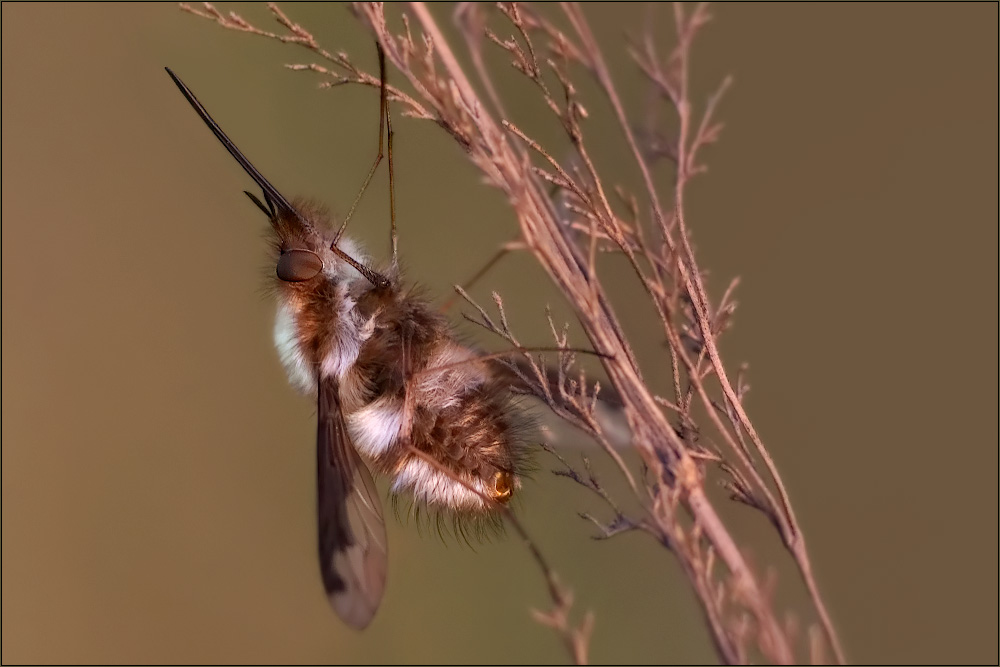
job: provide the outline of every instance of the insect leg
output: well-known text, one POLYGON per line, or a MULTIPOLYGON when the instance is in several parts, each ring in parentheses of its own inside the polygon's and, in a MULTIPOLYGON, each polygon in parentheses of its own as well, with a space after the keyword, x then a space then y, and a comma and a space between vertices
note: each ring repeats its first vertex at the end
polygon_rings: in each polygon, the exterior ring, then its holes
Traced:
MULTIPOLYGON (((498 251, 470 278, 461 285, 463 290, 468 290, 477 282, 495 265, 509 253, 514 251, 527 250, 527 245, 520 241, 512 240, 502 245, 498 251)), ((439 309, 441 313, 447 313, 454 305, 457 301, 459 295, 455 292, 439 309)))
MULTIPOLYGON (((334 239, 334 245, 340 239, 370 183, 384 155, 384 141, 388 106, 387 101, 385 63, 385 57, 381 45, 377 44, 380 72, 380 108, 378 153, 359 191, 334 239)), ((393 226, 393 239, 395 239, 394 206, 392 202, 392 181, 391 158, 390 160, 390 200, 392 208, 393 226)), ((391 147, 391 126, 389 132, 391 147)), ((393 256, 395 263, 395 252, 393 256)))
POLYGON ((384 53, 379 46, 381 96, 380 98, 386 125, 389 179, 390 214, 391 222, 391 258, 393 270, 398 267, 397 249, 398 248, 395 208, 395 190, 394 167, 392 150, 394 134, 391 123, 391 117, 387 101, 386 85, 386 75, 384 57, 384 53))
MULTIPOLYGON (((513 239, 503 244, 477 272, 460 286, 464 290, 468 290, 485 275, 488 271, 508 254, 514 251, 528 250, 527 244, 519 240, 519 235, 513 239)), ((557 199, 557 205, 561 212, 560 218, 566 223, 567 204, 564 197, 560 197, 560 189, 554 185, 550 189, 549 194, 550 198, 557 199)), ((458 300, 458 293, 451 296, 440 308, 438 312, 447 313, 458 300)), ((390 180, 391 176, 391 146, 390 148, 390 180)))

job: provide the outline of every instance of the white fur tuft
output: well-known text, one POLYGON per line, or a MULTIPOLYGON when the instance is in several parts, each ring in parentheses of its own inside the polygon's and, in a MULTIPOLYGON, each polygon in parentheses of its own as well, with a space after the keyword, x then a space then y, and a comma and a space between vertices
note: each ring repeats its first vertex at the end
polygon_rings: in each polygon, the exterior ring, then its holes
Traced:
POLYGON ((337 289, 340 296, 338 303, 339 309, 335 339, 330 352, 320 361, 320 369, 323 376, 334 376, 342 380, 356 362, 361 350, 362 345, 366 339, 363 334, 371 335, 372 327, 367 326, 367 322, 361 321, 354 309, 356 304, 355 300, 347 296, 345 286, 341 283, 337 289))
POLYGON ((398 439, 403 417, 403 405, 401 401, 390 399, 379 399, 347 416, 347 424, 354 444, 360 452, 370 457, 377 457, 388 451, 398 439))
POLYGON ((286 371, 290 384, 299 391, 307 394, 316 392, 316 381, 307 359, 300 348, 295 317, 292 306, 286 302, 280 302, 278 309, 274 332, 274 342, 281 361, 286 371))
MULTIPOLYGON (((430 505, 442 505, 457 509, 483 509, 486 503, 482 497, 454 479, 422 460, 414 458, 407 462, 397 475, 391 489, 395 492, 409 490, 417 501, 424 502, 430 505)), ((473 488, 489 497, 489 493, 484 483, 478 479, 466 479, 465 481, 473 488)))

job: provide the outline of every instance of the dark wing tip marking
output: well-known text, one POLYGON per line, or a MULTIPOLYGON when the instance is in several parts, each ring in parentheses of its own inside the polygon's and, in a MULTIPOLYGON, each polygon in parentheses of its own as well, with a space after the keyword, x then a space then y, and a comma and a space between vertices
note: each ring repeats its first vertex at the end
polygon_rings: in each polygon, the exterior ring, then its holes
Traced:
POLYGON ((370 473, 351 443, 340 405, 339 386, 336 378, 329 377, 320 379, 319 390, 317 447, 317 477, 320 568, 325 589, 332 607, 345 623, 357 629, 364 629, 373 618, 384 592, 387 568, 386 530, 380 499, 370 473))

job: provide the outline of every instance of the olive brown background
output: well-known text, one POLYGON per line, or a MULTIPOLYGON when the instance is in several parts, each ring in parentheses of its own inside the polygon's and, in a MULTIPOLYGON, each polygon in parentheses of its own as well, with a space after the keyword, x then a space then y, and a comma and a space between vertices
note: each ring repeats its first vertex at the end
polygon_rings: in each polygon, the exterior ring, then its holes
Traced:
MULTIPOLYGON (((2 416, 3 662, 547 662, 567 659, 554 636, 531 620, 528 609, 547 606, 543 585, 524 548, 511 538, 469 548, 390 518, 390 579, 381 611, 364 634, 344 628, 325 604, 314 559, 312 405, 288 388, 271 346, 264 219, 240 192, 252 185, 184 102, 161 68, 174 67, 259 168, 288 194, 310 194, 345 212, 373 155, 377 119, 372 89, 317 90, 315 76, 286 72, 281 64, 309 60, 306 51, 227 31, 168 5, 2 4, 2 416)), ((726 124, 721 143, 706 152, 711 170, 693 186, 688 217, 714 295, 740 275, 735 328, 721 340, 729 364, 750 362, 749 412, 781 468, 809 542, 818 577, 851 658, 857 662, 997 662, 997 4, 719 5, 696 46, 692 70, 698 102, 729 72, 736 82, 719 111, 726 124)), ((637 534, 595 543, 576 511, 601 509, 541 459, 518 504, 525 522, 584 608, 597 614, 591 654, 596 662, 705 662, 714 658, 697 606, 671 556, 637 534)), ((501 195, 482 186, 454 143, 432 125, 399 118, 396 145, 400 242, 409 275, 438 296, 471 274, 516 228, 501 195)), ((498 267, 474 293, 488 303, 491 288, 502 292, 524 342, 545 345, 544 304, 570 316, 542 272, 524 257, 498 267)), ((644 9, 617 5, 588 7, 633 111, 645 101, 643 83, 619 48, 644 20, 644 9)), ((782 601, 804 610, 795 574, 760 515, 729 505, 739 539, 758 569, 775 568, 782 601)), ((374 66, 374 47, 344 6, 285 6, 290 16, 315 31, 325 45, 374 66)), ((651 378, 666 368, 650 314, 611 257, 601 264, 651 378)), ((608 180, 637 185, 601 99, 590 97, 591 139, 608 180)), ((545 142, 558 135, 531 90, 499 64, 515 116, 545 142)), ((380 254, 387 245, 384 171, 350 229, 380 254)), ((263 5, 238 9, 259 25, 272 25, 263 5)), ((664 48, 672 43, 670 17, 657 13, 664 48)))

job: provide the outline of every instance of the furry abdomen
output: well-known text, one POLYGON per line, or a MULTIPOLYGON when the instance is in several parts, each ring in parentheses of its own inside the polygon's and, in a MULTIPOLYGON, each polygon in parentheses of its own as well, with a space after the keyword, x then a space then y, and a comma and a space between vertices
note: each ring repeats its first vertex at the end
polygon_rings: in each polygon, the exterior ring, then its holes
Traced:
POLYGON ((522 428, 506 387, 493 376, 490 366, 477 358, 477 352, 456 342, 445 319, 412 294, 372 295, 358 300, 359 311, 376 313, 372 335, 367 339, 350 375, 356 376, 352 385, 365 387, 358 405, 345 405, 350 431, 360 452, 370 457, 376 470, 394 478, 393 491, 410 491, 417 501, 463 510, 482 511, 489 507, 483 497, 505 500, 519 483, 517 478, 523 456, 522 428), (497 487, 500 473, 507 490, 501 494, 497 487), (437 466, 413 452, 414 448, 437 462, 437 466))

